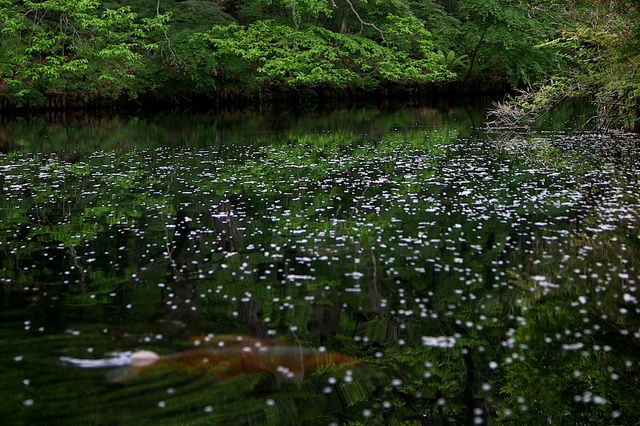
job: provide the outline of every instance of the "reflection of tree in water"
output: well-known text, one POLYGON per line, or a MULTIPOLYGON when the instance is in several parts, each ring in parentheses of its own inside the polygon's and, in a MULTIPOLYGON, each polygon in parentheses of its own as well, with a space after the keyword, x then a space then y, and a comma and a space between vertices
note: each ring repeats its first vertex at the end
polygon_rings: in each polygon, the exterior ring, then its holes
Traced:
MULTIPOLYGON (((179 210, 174 218, 174 234, 167 246, 169 285, 170 291, 163 291, 163 302, 166 306, 161 317, 158 321, 164 324, 166 334, 190 335, 193 331, 186 328, 192 323, 197 311, 197 297, 195 284, 204 272, 212 272, 217 266, 209 260, 212 254, 221 252, 226 253, 236 252, 241 248, 243 239, 239 226, 239 221, 230 202, 226 201, 207 211, 202 224, 203 212, 179 210)), ((266 331, 256 319, 259 304, 254 313, 248 305, 241 305, 241 312, 245 313, 247 322, 258 337, 265 337, 266 331)))
POLYGON ((335 306, 328 304, 317 304, 317 303, 312 306, 310 317, 307 326, 309 333, 318 336, 321 340, 325 338, 334 338, 337 334, 339 330, 341 317, 341 311, 335 306))
POLYGON ((243 241, 243 237, 239 229, 239 220, 234 211, 233 207, 229 201, 224 201, 210 210, 210 219, 209 223, 218 243, 218 251, 235 252, 242 246, 243 241))
POLYGON ((240 301, 238 308, 238 316, 239 320, 245 323, 249 326, 250 334, 253 336, 260 338, 266 338, 268 330, 265 324, 260 319, 258 315, 262 306, 260 301, 256 299, 248 299, 250 300, 240 301))

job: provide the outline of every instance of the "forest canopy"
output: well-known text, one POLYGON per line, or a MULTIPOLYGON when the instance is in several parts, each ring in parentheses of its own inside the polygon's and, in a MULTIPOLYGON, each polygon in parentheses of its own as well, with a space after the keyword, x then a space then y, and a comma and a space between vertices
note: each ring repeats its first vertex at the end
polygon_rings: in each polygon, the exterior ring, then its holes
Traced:
POLYGON ((115 100, 147 98, 162 100, 215 96, 262 97, 276 93, 347 94, 381 91, 394 87, 427 92, 437 87, 476 92, 534 87, 544 87, 530 103, 537 106, 569 93, 594 94, 610 109, 625 104, 618 125, 633 127, 640 92, 637 74, 639 34, 637 2, 596 1, 446 0, 173 0, 142 1, 56 0, 33 1, 0 0, 0 97, 11 105, 41 105, 50 96, 62 95, 74 99, 77 104, 106 104, 115 100))

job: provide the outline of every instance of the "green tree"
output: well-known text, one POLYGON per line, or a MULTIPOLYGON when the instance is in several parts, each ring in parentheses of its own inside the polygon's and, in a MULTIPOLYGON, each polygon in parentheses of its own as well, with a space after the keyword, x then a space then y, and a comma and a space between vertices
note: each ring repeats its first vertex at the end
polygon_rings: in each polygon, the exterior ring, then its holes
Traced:
POLYGON ((504 76, 515 87, 544 79, 557 69, 559 59, 553 47, 543 45, 554 32, 554 26, 559 18, 554 9, 538 7, 540 2, 522 2, 518 0, 458 0, 456 4, 455 15, 461 22, 457 40, 462 51, 469 57, 470 64, 464 79, 476 78, 487 74, 490 68, 491 75, 504 76))
POLYGON ((640 15, 637 3, 542 0, 527 2, 520 0, 246 0, 132 1, 66 0, 32 1, 0 0, 0 95, 17 105, 41 103, 49 95, 71 95, 76 101, 99 103, 151 93, 164 100, 184 96, 234 93, 252 96, 267 90, 374 89, 386 84, 410 85, 457 81, 461 86, 517 88, 552 81, 537 97, 520 103, 524 106, 550 104, 569 93, 596 93, 604 125, 637 128, 638 105, 637 60, 640 31, 635 23, 640 15))
POLYGON ((126 95, 134 97, 145 89, 146 83, 138 78, 138 71, 143 67, 144 59, 156 46, 148 42, 147 37, 161 26, 164 19, 162 16, 139 20, 136 14, 127 6, 111 9, 102 9, 98 0, 84 0, 78 1, 56 0, 44 2, 15 2, 3 1, 0 5, 0 15, 4 22, 1 33, 2 43, 0 50, 2 93, 16 104, 41 102, 46 94, 69 94, 93 101, 102 98, 114 99, 126 95))
POLYGON ((520 123, 533 121, 566 97, 579 96, 591 98, 597 107, 597 119, 600 128, 618 128, 640 130, 640 76, 638 71, 640 35, 640 9, 637 2, 605 1, 588 2, 580 1, 550 1, 546 7, 550 9, 563 9, 564 18, 549 41, 540 47, 555 47, 567 66, 559 70, 542 83, 512 101, 499 105, 495 112, 501 123, 520 123))
POLYGON ((384 46, 367 38, 337 33, 312 25, 299 26, 298 30, 289 25, 280 24, 275 21, 258 21, 245 28, 237 25, 215 27, 208 31, 194 35, 193 42, 200 43, 210 53, 203 58, 213 74, 228 82, 246 80, 245 90, 259 90, 277 87, 283 88, 348 87, 367 89, 386 82, 406 83, 435 81, 449 76, 446 70, 437 63, 434 53, 429 49, 428 32, 417 23, 398 18, 389 30, 390 39, 396 39, 407 33, 418 34, 425 37, 416 42, 415 48, 418 58, 412 58, 409 52, 392 45, 384 46))

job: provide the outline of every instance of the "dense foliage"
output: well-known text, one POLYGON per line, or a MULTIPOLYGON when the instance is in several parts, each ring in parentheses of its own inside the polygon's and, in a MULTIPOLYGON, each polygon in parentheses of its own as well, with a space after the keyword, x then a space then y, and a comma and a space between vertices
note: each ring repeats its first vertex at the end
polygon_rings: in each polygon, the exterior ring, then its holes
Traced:
POLYGON ((562 0, 384 0, 176 0, 139 1, 62 0, 40 1, 0 0, 0 102, 16 105, 50 105, 51 98, 60 97, 76 105, 109 103, 115 100, 144 99, 174 100, 198 98, 269 97, 274 94, 329 95, 373 92, 387 94, 398 88, 428 92, 436 86, 466 91, 482 91, 529 87, 526 98, 517 101, 518 108, 501 112, 513 122, 532 112, 542 111, 567 95, 595 95, 604 126, 638 128, 638 48, 640 30, 635 23, 640 14, 637 2, 562 0))
POLYGON ((283 91, 340 92, 378 89, 391 86, 422 87, 435 83, 464 82, 466 86, 493 83, 492 87, 514 86, 547 78, 562 60, 555 45, 543 45, 555 32, 560 13, 540 2, 522 2, 517 0, 451 1, 446 2, 407 0, 386 1, 326 0, 245 0, 128 2, 89 0, 16 1, 2 0, 0 4, 0 95, 12 104, 41 105, 47 96, 60 95, 70 96, 77 102, 92 103, 151 95, 163 99, 204 95, 264 95, 283 91))
POLYGON ((591 97, 598 109, 597 124, 604 129, 619 128, 640 131, 640 75, 639 71, 640 39, 640 10, 638 1, 576 1, 551 1, 554 7, 563 6, 566 23, 558 29, 554 38, 545 43, 545 47, 558 47, 557 54, 565 59, 566 67, 555 73, 548 79, 530 88, 512 102, 505 103, 498 108, 497 114, 503 124, 518 125, 530 123, 566 97, 577 96, 591 97))

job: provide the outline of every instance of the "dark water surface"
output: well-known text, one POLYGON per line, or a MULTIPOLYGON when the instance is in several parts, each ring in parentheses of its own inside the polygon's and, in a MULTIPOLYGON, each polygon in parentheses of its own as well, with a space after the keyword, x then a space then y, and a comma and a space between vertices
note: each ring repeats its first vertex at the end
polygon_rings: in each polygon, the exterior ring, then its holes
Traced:
POLYGON ((637 303, 640 274, 639 140, 631 135, 570 132, 581 107, 568 104, 534 132, 484 132, 485 103, 441 101, 408 108, 343 108, 321 113, 152 114, 138 117, 74 117, 6 119, 0 127, 0 419, 1 424, 167 424, 632 424, 640 421, 640 310, 637 303), (132 351, 153 351, 163 356, 192 348, 207 335, 242 335, 289 369, 250 371, 257 359, 232 342, 232 356, 223 362, 217 341, 206 350, 208 368, 171 364, 147 374, 108 364, 129 363, 132 351), (289 354, 328 353, 344 354, 344 361, 299 370, 289 354))

